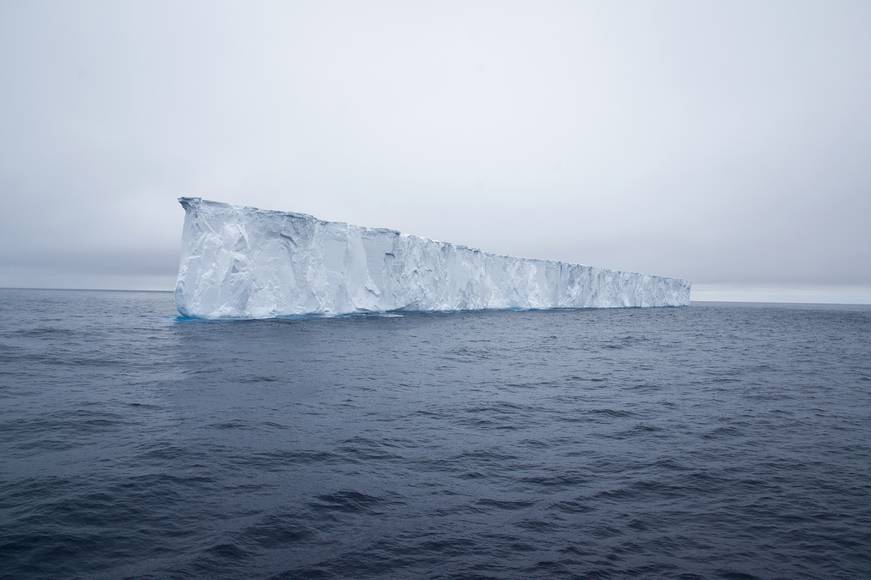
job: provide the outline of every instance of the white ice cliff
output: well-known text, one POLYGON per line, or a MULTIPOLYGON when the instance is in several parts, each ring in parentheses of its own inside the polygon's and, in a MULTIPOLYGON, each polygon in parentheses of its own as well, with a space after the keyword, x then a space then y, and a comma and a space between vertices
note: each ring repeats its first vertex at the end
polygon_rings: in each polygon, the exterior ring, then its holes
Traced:
POLYGON ((335 314, 399 310, 440 311, 517 308, 522 309, 678 306, 690 303, 689 281, 552 261, 508 257, 384 229, 378 229, 324 221, 305 214, 262 210, 187 197, 178 199, 186 211, 176 294, 177 307, 182 316, 202 318, 266 318, 306 314, 335 314))

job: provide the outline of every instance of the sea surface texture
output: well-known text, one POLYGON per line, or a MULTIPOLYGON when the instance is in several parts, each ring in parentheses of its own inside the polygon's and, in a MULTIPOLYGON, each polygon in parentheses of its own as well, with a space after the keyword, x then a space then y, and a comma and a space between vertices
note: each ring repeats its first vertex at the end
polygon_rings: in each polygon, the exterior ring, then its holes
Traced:
POLYGON ((172 294, 1 290, 0 295, 0 578, 124 578, 867 578, 871 577, 871 309, 858 307, 697 304, 684 308, 418 314, 283 321, 210 322, 177 320, 172 294))

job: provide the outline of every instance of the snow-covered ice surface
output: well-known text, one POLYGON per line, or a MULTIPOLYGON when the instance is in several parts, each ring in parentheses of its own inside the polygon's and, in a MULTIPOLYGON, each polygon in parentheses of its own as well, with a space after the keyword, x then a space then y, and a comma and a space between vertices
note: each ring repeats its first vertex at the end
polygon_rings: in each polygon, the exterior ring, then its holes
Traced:
POLYGON ((329 315, 400 310, 424 311, 679 306, 690 303, 690 283, 685 280, 618 271, 575 264, 497 255, 455 244, 439 242, 387 229, 376 229, 320 220, 305 214, 242 207, 190 197, 178 199, 186 211, 179 270, 175 296, 178 310, 183 316, 199 318, 267 318, 310 314, 329 315))

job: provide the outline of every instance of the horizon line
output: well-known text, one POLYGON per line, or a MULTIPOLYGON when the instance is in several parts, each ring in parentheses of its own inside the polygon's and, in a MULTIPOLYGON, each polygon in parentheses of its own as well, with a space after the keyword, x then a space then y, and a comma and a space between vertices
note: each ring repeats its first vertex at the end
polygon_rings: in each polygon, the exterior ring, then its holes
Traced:
MULTIPOLYGON (((761 304, 784 305, 796 304, 797 305, 821 305, 844 306, 871 306, 871 302, 820 302, 798 301, 776 301, 754 300, 727 300, 705 299, 691 299, 690 303, 699 303, 714 304, 718 303, 733 304, 761 304)), ((0 290, 19 290, 52 291, 91 292, 116 292, 139 293, 165 293, 170 294, 174 293, 174 289, 168 289, 164 290, 158 289, 90 288, 35 287, 0 286, 0 290)))

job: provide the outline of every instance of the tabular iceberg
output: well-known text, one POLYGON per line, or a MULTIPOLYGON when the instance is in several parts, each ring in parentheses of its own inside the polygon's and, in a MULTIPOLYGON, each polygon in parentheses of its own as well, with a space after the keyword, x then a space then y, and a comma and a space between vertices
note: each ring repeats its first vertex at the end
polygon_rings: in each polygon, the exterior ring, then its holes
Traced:
POLYGON ((387 229, 376 229, 320 220, 309 215, 228 205, 191 196, 178 199, 186 211, 179 271, 175 296, 178 310, 183 316, 201 318, 265 318, 309 314, 334 315, 347 313, 404 310, 425 311, 676 306, 689 304, 691 284, 685 280, 618 271, 561 262, 501 256, 454 244, 439 242, 387 229))

